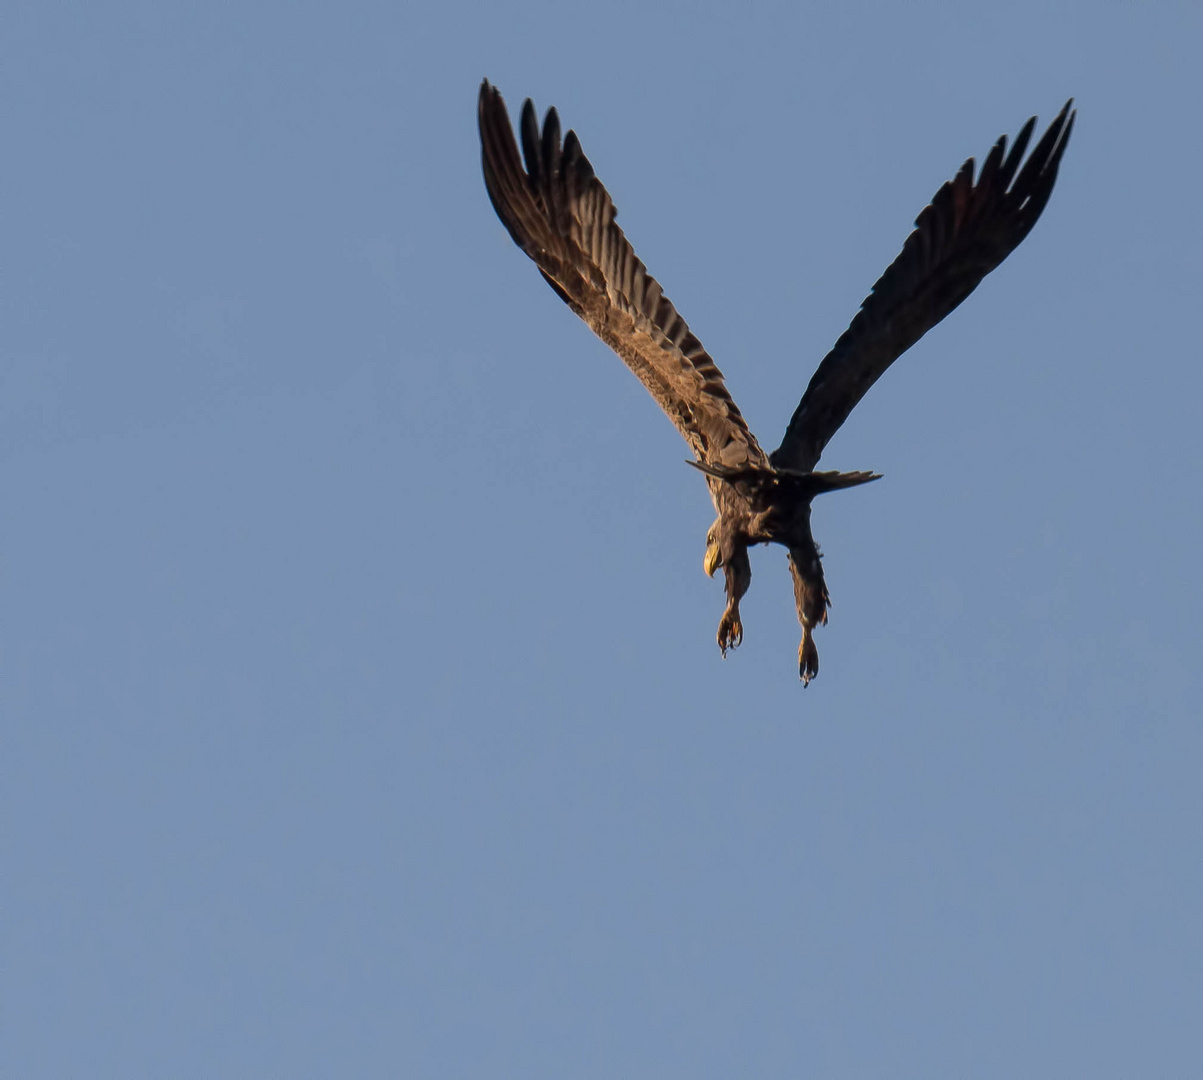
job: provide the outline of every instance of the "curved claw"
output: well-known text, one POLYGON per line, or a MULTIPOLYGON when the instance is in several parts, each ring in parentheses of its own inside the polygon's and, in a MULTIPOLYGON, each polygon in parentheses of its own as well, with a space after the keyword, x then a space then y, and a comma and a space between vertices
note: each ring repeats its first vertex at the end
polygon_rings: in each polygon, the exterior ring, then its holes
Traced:
POLYGON ((737 611, 732 612, 729 608, 723 615, 718 628, 717 639, 719 647, 724 657, 726 656, 728 649, 734 649, 742 643, 743 633, 742 625, 737 611))
POLYGON ((799 674, 804 686, 808 686, 809 682, 818 674, 819 663, 817 650, 812 633, 808 627, 804 627, 802 640, 799 647, 799 674))

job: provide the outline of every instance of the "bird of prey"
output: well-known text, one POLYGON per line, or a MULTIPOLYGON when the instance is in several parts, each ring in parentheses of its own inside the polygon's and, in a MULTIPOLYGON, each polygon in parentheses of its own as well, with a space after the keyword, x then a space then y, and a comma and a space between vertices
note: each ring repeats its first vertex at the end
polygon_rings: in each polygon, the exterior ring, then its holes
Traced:
POLYGON ((1006 136, 997 139, 976 176, 971 157, 919 215, 901 253, 879 278, 851 323, 816 369, 777 449, 766 455, 726 388, 718 367, 639 259, 617 222, 615 206, 570 129, 563 139, 556 109, 549 109, 540 132, 533 101, 526 99, 520 119, 521 153, 501 94, 485 79, 479 93, 478 118, 485 183, 495 211, 517 245, 532 259, 551 288, 634 372, 687 441, 707 481, 717 516, 707 533, 704 569, 709 576, 723 569, 727 602, 716 633, 723 655, 743 640, 739 604, 751 581, 748 545, 772 542, 786 547, 800 624, 799 673, 805 686, 819 671, 813 632, 827 621, 829 596, 810 522, 811 501, 818 494, 879 479, 873 472, 814 471, 823 449, 865 393, 890 364, 961 303, 1031 230, 1049 199, 1074 122, 1071 98, 1023 161, 1036 120, 1028 119, 1008 152, 1006 136))

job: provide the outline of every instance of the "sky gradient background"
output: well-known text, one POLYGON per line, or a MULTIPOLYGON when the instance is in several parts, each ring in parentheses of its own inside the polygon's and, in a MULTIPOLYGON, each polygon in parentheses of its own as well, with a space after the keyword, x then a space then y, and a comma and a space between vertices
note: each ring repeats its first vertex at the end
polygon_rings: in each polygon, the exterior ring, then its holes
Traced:
POLYGON ((1200 1076, 1203 1072, 1203 829, 1200 584, 1203 9, 1196 3, 703 5, 9 4, 0 49, 5 176, 2 364, 6 1074, 15 1076, 822 1077, 1200 1076), (834 600, 818 681, 804 692, 795 674, 798 633, 783 551, 756 549, 742 648, 724 662, 713 643, 723 590, 700 570, 711 506, 682 441, 634 378, 552 294, 494 217, 480 177, 474 99, 486 74, 516 110, 528 93, 577 131, 637 250, 709 349, 762 443, 774 446, 811 373, 941 182, 1035 112, 1043 126, 1072 94, 1081 112, 1051 203, 1031 236, 966 304, 887 373, 827 449, 825 467, 884 471, 882 483, 820 499, 813 518, 834 600))

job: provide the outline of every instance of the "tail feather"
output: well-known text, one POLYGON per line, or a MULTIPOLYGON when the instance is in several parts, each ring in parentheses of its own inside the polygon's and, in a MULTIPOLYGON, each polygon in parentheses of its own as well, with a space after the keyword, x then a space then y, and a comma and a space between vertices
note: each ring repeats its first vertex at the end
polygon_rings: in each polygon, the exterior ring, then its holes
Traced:
POLYGON ((784 469, 766 468, 762 466, 729 466, 689 460, 685 462, 709 476, 728 482, 743 480, 767 481, 800 487, 803 493, 811 496, 826 492, 855 486, 880 479, 883 475, 867 471, 844 472, 834 471, 822 471, 806 472, 784 469))
POLYGON ((778 469, 787 483, 792 480, 805 489, 809 495, 817 495, 825 492, 847 488, 871 482, 882 478, 882 475, 868 471, 841 472, 835 471, 826 471, 806 473, 796 473, 778 469))

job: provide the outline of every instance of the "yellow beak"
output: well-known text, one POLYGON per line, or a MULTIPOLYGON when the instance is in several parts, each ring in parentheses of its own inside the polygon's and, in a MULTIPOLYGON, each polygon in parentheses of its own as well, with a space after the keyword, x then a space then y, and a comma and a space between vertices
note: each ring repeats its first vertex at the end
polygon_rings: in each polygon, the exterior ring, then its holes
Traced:
POLYGON ((704 559, 704 569, 707 575, 712 577, 721 564, 721 555, 717 544, 710 544, 707 548, 704 559))

